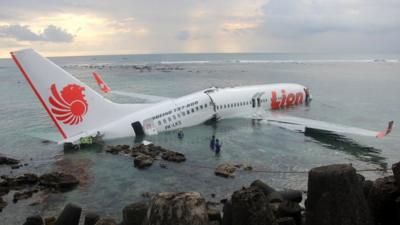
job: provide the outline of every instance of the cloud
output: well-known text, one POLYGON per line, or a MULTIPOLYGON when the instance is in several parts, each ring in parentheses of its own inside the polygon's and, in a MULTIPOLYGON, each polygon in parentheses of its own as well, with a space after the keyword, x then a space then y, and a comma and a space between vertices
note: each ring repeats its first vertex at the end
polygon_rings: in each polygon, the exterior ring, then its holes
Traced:
POLYGON ((49 25, 44 29, 42 33, 36 33, 31 30, 29 26, 15 25, 5 25, 0 27, 0 37, 4 37, 11 38, 15 39, 19 41, 34 41, 57 42, 73 42, 74 36, 66 31, 60 28, 53 25, 49 25))
POLYGON ((329 32, 342 32, 377 33, 395 31, 400 28, 400 4, 393 0, 384 0, 380 1, 370 0, 338 0, 334 1, 318 0, 271 0, 262 8, 265 15, 264 27, 274 35, 284 37, 295 38, 299 36, 304 36, 329 32))

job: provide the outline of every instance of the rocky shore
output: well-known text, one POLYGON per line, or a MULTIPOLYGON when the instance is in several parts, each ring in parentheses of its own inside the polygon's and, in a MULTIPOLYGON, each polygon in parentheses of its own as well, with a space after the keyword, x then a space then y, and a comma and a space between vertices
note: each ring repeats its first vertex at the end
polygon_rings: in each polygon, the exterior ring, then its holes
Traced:
MULTIPOLYGON (((400 224, 400 162, 392 165, 393 175, 380 178, 374 181, 365 180, 350 164, 340 164, 317 167, 310 170, 308 174, 308 189, 306 199, 302 208, 303 197, 302 192, 294 190, 286 190, 278 191, 271 187, 265 181, 257 180, 249 185, 233 192, 230 198, 224 199, 219 202, 207 202, 200 192, 164 192, 154 195, 149 201, 132 203, 122 209, 122 221, 118 222, 112 218, 83 210, 80 206, 68 203, 58 217, 43 218, 39 215, 31 216, 26 219, 25 225, 48 225, 52 224, 61 225, 76 225, 80 224, 91 225, 187 225, 302 225, 391 225, 400 224)), ((148 149, 144 150, 143 145, 139 151, 154 151, 148 149)), ((128 151, 132 155, 132 150, 128 151)))
MULTIPOLYGON (((142 144, 137 146, 131 147, 128 145, 122 145, 110 146, 112 145, 105 146, 105 151, 112 154, 124 154, 132 156, 134 159, 134 166, 140 169, 143 169, 151 166, 155 160, 161 160, 178 163, 186 161, 185 156, 181 153, 177 152, 158 146, 152 144, 146 145, 142 144)), ((165 167, 165 164, 160 163, 160 167, 165 167)))

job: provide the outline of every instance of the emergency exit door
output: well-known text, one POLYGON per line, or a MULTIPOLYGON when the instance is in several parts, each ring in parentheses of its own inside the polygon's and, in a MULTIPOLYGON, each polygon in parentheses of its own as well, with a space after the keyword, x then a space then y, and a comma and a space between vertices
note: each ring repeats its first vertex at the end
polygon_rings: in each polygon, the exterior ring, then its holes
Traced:
POLYGON ((141 136, 145 135, 143 127, 139 121, 137 121, 131 124, 136 136, 141 136))

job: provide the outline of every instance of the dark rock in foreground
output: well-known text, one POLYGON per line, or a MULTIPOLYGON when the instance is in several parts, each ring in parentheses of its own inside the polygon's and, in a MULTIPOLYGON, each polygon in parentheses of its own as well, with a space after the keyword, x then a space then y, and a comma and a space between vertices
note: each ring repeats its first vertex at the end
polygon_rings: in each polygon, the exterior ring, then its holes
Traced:
POLYGON ((32 216, 27 218, 25 223, 22 225, 44 225, 44 221, 43 221, 42 217, 37 215, 38 216, 32 216))
POLYGON ((117 225, 117 222, 112 218, 104 218, 100 219, 99 221, 97 221, 95 225, 117 225))
POLYGON ((205 199, 199 193, 195 192, 186 192, 180 193, 164 192, 152 197, 144 224, 145 225, 208 225, 208 216, 207 212, 205 199))
POLYGON ((396 181, 396 183, 399 189, 400 187, 400 162, 398 162, 394 164, 393 163, 392 168, 393 174, 396 181))
POLYGON ((232 218, 232 225, 244 225, 242 224, 251 225, 273 225, 277 224, 275 217, 269 205, 269 201, 262 191, 255 187, 250 187, 248 188, 243 188, 242 190, 236 191, 233 193, 231 201, 232 201, 232 213, 230 217, 232 218))
POLYGON ((54 190, 56 191, 60 191, 62 192, 70 190, 74 188, 79 184, 79 180, 73 176, 68 174, 57 172, 54 172, 46 174, 40 176, 39 181, 40 179, 40 185, 54 190))
POLYGON ((86 213, 86 214, 84 222, 84 225, 95 225, 96 223, 100 218, 101 217, 97 214, 92 212, 90 212, 86 213))
POLYGON ((252 182, 250 186, 252 187, 256 187, 260 189, 264 194, 266 196, 267 196, 273 192, 276 192, 276 190, 263 182, 260 180, 256 180, 252 182))
POLYGON ((364 196, 362 186, 354 168, 351 165, 343 164, 318 167, 310 170, 308 181, 308 198, 306 202, 306 225, 370 225, 372 222, 367 202, 364 196))
POLYGON ((144 203, 134 203, 127 206, 123 209, 123 220, 122 224, 125 225, 142 225, 143 222, 146 216, 147 211, 148 207, 148 204, 144 203))
POLYGON ((15 165, 19 163, 20 161, 15 159, 2 156, 0 156, 0 165, 15 165))
POLYGON ((397 219, 396 200, 400 195, 400 191, 396 183, 394 176, 387 176, 389 177, 378 178, 374 183, 369 193, 368 200, 369 205, 370 209, 375 221, 375 224, 396 225, 400 223, 397 219))
POLYGON ((70 203, 65 206, 62 212, 58 218, 57 219, 55 225, 78 225, 79 223, 80 218, 82 209, 80 206, 73 204, 70 203))

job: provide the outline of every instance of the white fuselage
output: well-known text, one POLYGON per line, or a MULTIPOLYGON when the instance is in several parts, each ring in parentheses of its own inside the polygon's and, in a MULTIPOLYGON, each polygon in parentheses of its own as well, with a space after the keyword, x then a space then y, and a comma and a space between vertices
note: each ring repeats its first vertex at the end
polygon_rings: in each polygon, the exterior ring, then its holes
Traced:
POLYGON ((270 84, 266 85, 247 86, 228 88, 211 88, 178 98, 157 103, 128 115, 105 126, 99 129, 100 133, 104 134, 104 139, 110 139, 122 137, 144 135, 151 135, 163 132, 196 125, 203 123, 211 119, 221 120, 220 119, 245 117, 248 118, 264 111, 278 109, 289 106, 302 105, 306 100, 306 94, 304 86, 296 84, 270 84))

